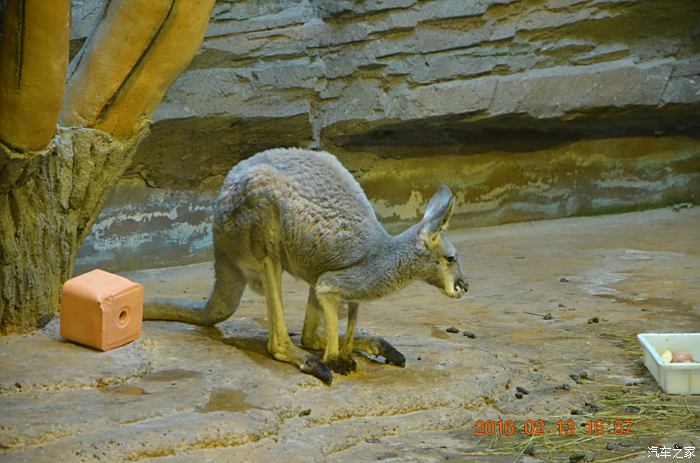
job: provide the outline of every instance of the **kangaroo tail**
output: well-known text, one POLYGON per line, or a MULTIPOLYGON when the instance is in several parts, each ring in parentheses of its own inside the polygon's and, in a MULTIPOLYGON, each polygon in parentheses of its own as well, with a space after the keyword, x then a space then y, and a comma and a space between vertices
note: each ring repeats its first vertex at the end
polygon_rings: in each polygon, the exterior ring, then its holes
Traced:
POLYGON ((197 301, 175 298, 155 298, 144 301, 144 320, 168 320, 200 325, 211 325, 215 323, 209 322, 207 314, 207 305, 206 301, 197 301))
POLYGON ((226 264, 217 260, 215 265, 216 279, 214 287, 208 301, 197 301, 175 298, 157 298, 146 300, 144 304, 144 320, 168 320, 200 325, 210 326, 221 322, 227 319, 236 311, 247 282, 238 268, 226 264))

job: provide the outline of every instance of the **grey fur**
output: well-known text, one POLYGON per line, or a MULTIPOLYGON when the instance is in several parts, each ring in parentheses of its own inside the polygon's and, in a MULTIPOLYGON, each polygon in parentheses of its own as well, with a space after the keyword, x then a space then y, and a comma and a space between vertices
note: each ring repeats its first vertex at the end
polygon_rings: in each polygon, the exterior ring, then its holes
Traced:
POLYGON ((297 149, 274 149, 259 153, 235 166, 228 174, 218 197, 213 229, 216 279, 212 293, 205 307, 186 306, 168 301, 154 301, 146 305, 145 318, 175 320, 205 325, 211 325, 225 320, 235 312, 247 283, 255 291, 266 296, 270 326, 268 348, 276 359, 291 363, 329 383, 333 379, 328 367, 343 374, 356 368, 351 355, 353 348, 384 356, 392 363, 404 366, 403 356, 381 338, 353 337, 359 301, 377 299, 406 286, 416 279, 421 279, 439 288, 448 296, 459 298, 467 291, 467 284, 459 266, 456 249, 443 235, 454 206, 454 198, 447 187, 441 186, 428 205, 422 221, 398 235, 390 236, 380 223, 359 184, 334 156, 326 152, 297 149), (286 271, 311 285, 302 339, 303 348, 325 350, 322 360, 292 344, 285 327, 281 298, 281 271, 286 271), (350 303, 349 320, 351 331, 339 347, 337 313, 341 301, 350 303))

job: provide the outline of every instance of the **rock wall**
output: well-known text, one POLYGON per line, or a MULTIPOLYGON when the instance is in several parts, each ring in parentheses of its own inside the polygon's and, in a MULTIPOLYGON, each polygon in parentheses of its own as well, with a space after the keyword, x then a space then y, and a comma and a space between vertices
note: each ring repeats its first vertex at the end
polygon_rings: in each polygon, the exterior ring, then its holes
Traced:
MULTIPOLYGON (((700 196, 700 3, 696 0, 394 0, 338 1, 316 0, 217 1, 204 44, 187 71, 173 85, 154 118, 151 136, 141 145, 131 168, 109 201, 81 255, 79 267, 102 265, 116 269, 165 265, 210 257, 209 219, 214 196, 226 172, 240 160, 270 146, 300 146, 326 149, 336 154, 361 182, 382 220, 395 231, 414 219, 440 182, 449 185, 457 195, 456 225, 467 226, 627 210, 697 200, 700 196)), ((77 49, 102 5, 97 1, 74 1, 73 49, 77 49)))

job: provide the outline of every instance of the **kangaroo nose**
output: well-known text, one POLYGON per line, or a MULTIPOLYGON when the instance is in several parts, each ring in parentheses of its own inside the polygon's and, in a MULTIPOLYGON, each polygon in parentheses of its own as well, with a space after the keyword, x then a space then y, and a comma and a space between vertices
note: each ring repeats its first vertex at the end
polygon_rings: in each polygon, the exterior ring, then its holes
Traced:
POLYGON ((469 286, 466 280, 462 279, 458 279, 454 284, 454 288, 455 292, 459 293, 464 292, 465 294, 468 290, 469 286))

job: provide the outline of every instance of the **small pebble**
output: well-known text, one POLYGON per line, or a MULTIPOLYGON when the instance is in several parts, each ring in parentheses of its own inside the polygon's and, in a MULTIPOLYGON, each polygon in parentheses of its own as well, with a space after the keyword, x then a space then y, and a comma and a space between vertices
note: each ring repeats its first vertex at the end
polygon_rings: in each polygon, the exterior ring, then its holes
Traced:
POLYGON ((608 442, 606 446, 606 449, 609 450, 613 450, 617 449, 618 445, 612 442, 608 442))
POLYGON ((558 306, 560 308, 565 308, 566 306, 565 304, 561 303, 559 303, 558 306))
POLYGON ((600 411, 601 409, 602 408, 598 405, 593 403, 585 403, 586 406, 591 413, 596 413, 600 411))
POLYGON ((304 409, 299 412, 298 415, 299 416, 301 417, 310 415, 311 411, 311 409, 304 409))
POLYGON ((570 282, 570 280, 565 277, 562 276, 559 281, 562 282, 570 282))
POLYGON ((599 323, 599 321, 600 321, 598 317, 594 317, 589 319, 588 320, 588 324, 599 323))
POLYGON ((577 409, 572 409, 570 412, 571 415, 583 415, 583 412, 581 410, 577 409))
POLYGON ((459 331, 459 329, 453 326, 446 329, 446 332, 453 333, 458 333, 459 331))
POLYGON ((568 383, 564 383, 563 385, 562 383, 562 389, 568 391, 572 388, 571 387, 568 383))
POLYGON ((519 392, 525 395, 529 394, 529 390, 523 387, 517 385, 516 390, 519 392))
POLYGON ((367 443, 371 443, 375 444, 377 443, 381 443, 381 440, 377 438, 366 438, 365 441, 367 443))
POLYGON ((569 457, 569 461, 572 462, 576 462, 583 461, 585 457, 585 454, 580 453, 578 454, 572 455, 569 457))
POLYGON ((515 396, 517 399, 521 399, 523 398, 523 394, 519 392, 516 392, 515 396))
POLYGON ((580 376, 578 374, 574 373, 573 373, 569 375, 570 378, 577 383, 579 383, 580 379, 580 376))
POLYGON ((589 379, 589 375, 587 371, 583 371, 579 373, 579 377, 582 379, 589 379))
POLYGON ((476 334, 472 332, 466 331, 465 332, 464 330, 463 335, 468 337, 468 338, 472 339, 476 338, 476 334))
POLYGON ((531 443, 527 445, 523 452, 525 454, 532 456, 535 454, 535 446, 531 443))
POLYGON ((552 314, 550 313, 546 313, 548 314, 544 315, 543 319, 546 320, 552 320, 553 318, 552 314))

